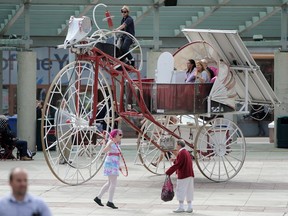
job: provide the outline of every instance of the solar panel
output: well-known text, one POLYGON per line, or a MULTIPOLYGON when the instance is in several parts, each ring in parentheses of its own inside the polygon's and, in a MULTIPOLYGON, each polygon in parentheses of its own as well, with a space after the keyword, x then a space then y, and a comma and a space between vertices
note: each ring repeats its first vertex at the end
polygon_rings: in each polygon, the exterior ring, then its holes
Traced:
POLYGON ((189 42, 200 41, 204 41, 208 43, 218 52, 219 58, 225 62, 229 66, 232 73, 236 80, 236 84, 237 102, 244 102, 246 97, 246 93, 247 91, 248 102, 254 104, 262 104, 273 105, 281 103, 261 71, 259 66, 257 64, 244 44, 237 31, 233 30, 219 30, 197 29, 183 29, 183 32, 189 42))

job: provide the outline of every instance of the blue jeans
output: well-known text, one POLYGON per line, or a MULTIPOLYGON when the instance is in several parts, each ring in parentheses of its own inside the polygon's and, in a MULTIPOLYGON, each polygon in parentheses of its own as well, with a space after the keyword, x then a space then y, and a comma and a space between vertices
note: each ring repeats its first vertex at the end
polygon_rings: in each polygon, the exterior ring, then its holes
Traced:
POLYGON ((17 140, 15 143, 15 145, 19 152, 21 158, 22 157, 27 156, 27 141, 21 140, 17 140))

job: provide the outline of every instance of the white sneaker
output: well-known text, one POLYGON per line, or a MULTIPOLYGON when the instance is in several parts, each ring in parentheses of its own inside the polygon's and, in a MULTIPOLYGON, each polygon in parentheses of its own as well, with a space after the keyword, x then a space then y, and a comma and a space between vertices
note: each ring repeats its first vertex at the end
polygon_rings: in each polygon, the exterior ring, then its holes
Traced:
POLYGON ((193 209, 191 208, 187 208, 186 212, 188 213, 192 213, 193 211, 193 209))
POLYGON ((180 208, 178 208, 172 212, 176 213, 181 213, 186 211, 184 209, 179 207, 180 208))

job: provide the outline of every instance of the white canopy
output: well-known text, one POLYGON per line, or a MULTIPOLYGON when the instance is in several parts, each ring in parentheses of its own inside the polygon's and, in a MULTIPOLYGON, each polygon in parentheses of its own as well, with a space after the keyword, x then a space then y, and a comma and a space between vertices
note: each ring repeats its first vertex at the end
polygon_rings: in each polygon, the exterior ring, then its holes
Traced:
MULTIPOLYGON (((197 41, 204 41, 211 45, 218 54, 218 58, 228 65, 233 77, 235 80, 235 86, 236 100, 239 102, 245 102, 263 104, 268 104, 272 105, 279 104, 280 102, 272 89, 262 73, 259 67, 254 60, 238 34, 237 31, 195 29, 184 29, 183 32, 187 39, 188 39, 189 43, 197 41)), ((211 91, 212 96, 216 92, 211 91)))

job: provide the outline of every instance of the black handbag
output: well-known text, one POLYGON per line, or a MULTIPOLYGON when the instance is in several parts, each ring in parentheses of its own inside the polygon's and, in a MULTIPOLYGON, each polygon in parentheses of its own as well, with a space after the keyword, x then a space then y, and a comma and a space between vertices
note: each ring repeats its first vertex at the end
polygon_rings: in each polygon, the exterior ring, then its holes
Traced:
POLYGON ((171 179, 169 175, 166 175, 166 176, 162 189, 161 196, 161 200, 163 200, 165 202, 173 200, 174 196, 173 184, 172 183, 171 179))

